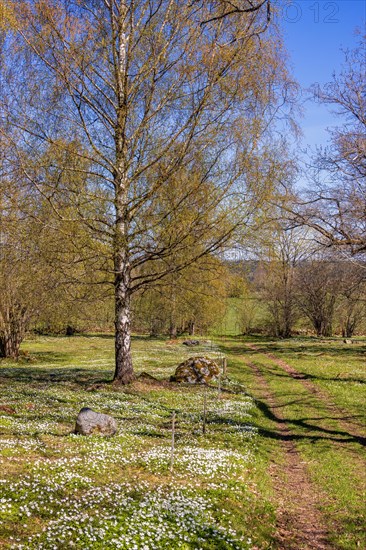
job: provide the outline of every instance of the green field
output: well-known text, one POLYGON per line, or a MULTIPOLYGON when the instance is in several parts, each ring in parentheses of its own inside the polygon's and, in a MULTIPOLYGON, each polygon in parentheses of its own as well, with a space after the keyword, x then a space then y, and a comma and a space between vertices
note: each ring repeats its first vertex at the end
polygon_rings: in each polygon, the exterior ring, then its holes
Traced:
MULTIPOLYGON (((306 465, 314 485, 322 494, 321 510, 329 527, 330 547, 347 549, 366 547, 365 530, 366 460, 365 450, 366 438, 365 410, 366 394, 366 346, 363 342, 346 345, 340 340, 319 341, 315 339, 296 339, 285 341, 266 341, 257 339, 254 343, 256 350, 250 349, 241 342, 234 340, 225 343, 225 349, 235 359, 233 370, 252 395, 260 396, 261 391, 251 369, 247 368, 248 363, 254 364, 261 373, 277 402, 277 406, 286 422, 296 443, 296 447, 306 465), (296 377, 289 376, 283 368, 274 361, 274 357, 296 369, 296 377), (243 369, 243 358, 247 364, 243 369)), ((256 400, 261 413, 259 420, 259 437, 261 448, 268 448, 273 455, 273 430, 272 414, 263 400, 256 400)))
POLYGON ((281 342, 230 338, 213 342, 207 340, 192 351, 181 344, 140 337, 133 340, 134 362, 137 374, 145 371, 156 377, 155 381, 142 377, 130 386, 118 389, 110 384, 113 373, 113 339, 106 334, 66 338, 41 337, 25 342, 19 362, 4 361, 0 362, 0 548, 61 549, 66 548, 93 549, 214 549, 281 548, 277 534, 278 500, 270 464, 283 464, 285 457, 276 429, 276 423, 265 402, 253 370, 248 364, 256 365, 278 402, 313 484, 326 496, 319 511, 329 529, 329 548, 363 548, 365 469, 364 442, 365 364, 365 345, 311 340, 281 342), (208 388, 171 384, 167 381, 178 363, 189 356, 202 354, 220 361, 223 353, 228 357, 229 376, 220 393, 216 383, 208 388), (72 433, 78 411, 85 406, 113 415, 118 421, 119 433, 111 438, 77 436, 72 433), (289 376, 267 353, 287 362, 302 375, 299 380, 289 376), (174 459, 171 469, 171 420, 174 411, 177 419, 174 459), (205 393, 207 402, 207 424, 204 435, 202 422, 205 393), (314 384, 323 394, 312 394, 302 381, 314 384))

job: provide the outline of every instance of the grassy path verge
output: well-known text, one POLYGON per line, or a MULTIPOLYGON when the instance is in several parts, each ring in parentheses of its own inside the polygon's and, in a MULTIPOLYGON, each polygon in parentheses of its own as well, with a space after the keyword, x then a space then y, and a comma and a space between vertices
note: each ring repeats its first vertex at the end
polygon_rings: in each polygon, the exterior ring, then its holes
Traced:
MULTIPOLYGON (((359 418, 339 406, 336 406, 332 400, 330 394, 325 390, 320 388, 308 379, 307 375, 299 372, 292 366, 277 357, 271 353, 266 352, 265 355, 279 366, 294 379, 299 380, 302 385, 310 392, 316 395, 323 402, 323 406, 327 408, 330 413, 334 413, 339 415, 339 423, 346 430, 353 430, 355 434, 350 434, 350 436, 355 438, 362 446, 366 446, 366 427, 365 423, 362 423, 359 418)), ((255 351, 260 351, 259 347, 252 344, 248 344, 249 348, 255 351)))
POLYGON ((348 416, 352 416, 352 422, 361 424, 366 430, 365 415, 366 361, 366 340, 351 344, 345 344, 341 339, 324 340, 312 338, 274 341, 259 339, 255 343, 261 353, 269 353, 288 364, 297 371, 298 376, 313 383, 316 388, 326 393, 337 406, 347 411, 348 416))
MULTIPOLYGON (((320 495, 312 500, 306 490, 298 489, 298 505, 294 504, 291 494, 295 477, 278 476, 278 466, 272 468, 275 495, 284 492, 285 499, 278 499, 277 520, 281 530, 281 517, 283 510, 292 517, 297 516, 297 509, 304 520, 307 516, 310 523, 317 517, 321 526, 323 516, 328 529, 328 548, 353 549, 366 547, 364 532, 365 508, 365 476, 366 466, 364 446, 359 419, 357 433, 352 419, 353 411, 348 411, 341 399, 334 403, 312 384, 297 376, 296 370, 286 361, 287 370, 277 357, 268 353, 266 348, 262 354, 258 349, 233 341, 224 346, 232 361, 232 373, 240 378, 257 400, 257 406, 261 412, 257 420, 263 449, 270 450, 270 460, 276 464, 278 451, 268 442, 274 439, 290 441, 295 451, 291 453, 293 461, 282 464, 283 469, 304 471, 312 489, 311 494, 320 495), (285 426, 287 433, 281 433, 280 426, 285 426), (274 421, 274 430, 267 424, 274 421), (344 421, 344 411, 350 419, 344 421), (263 394, 264 384, 267 389, 263 394)), ((283 544, 282 548, 324 548, 324 532, 319 531, 319 540, 309 544, 306 524, 293 521, 288 538, 294 537, 294 546, 288 546, 289 542, 283 544)), ((316 377, 319 366, 314 362, 313 376, 316 377)))
POLYGON ((329 536, 320 509, 321 495, 310 479, 306 466, 295 446, 291 432, 285 419, 280 411, 280 407, 269 387, 268 383, 258 367, 253 363, 245 361, 246 365, 254 372, 259 384, 263 390, 261 394, 261 402, 257 401, 261 409, 265 408, 267 415, 271 417, 275 424, 275 429, 278 435, 278 442, 284 454, 284 459, 280 465, 273 460, 269 469, 273 482, 277 508, 277 516, 275 542, 281 548, 292 550, 303 548, 314 549, 327 549, 332 547, 328 542, 329 536))

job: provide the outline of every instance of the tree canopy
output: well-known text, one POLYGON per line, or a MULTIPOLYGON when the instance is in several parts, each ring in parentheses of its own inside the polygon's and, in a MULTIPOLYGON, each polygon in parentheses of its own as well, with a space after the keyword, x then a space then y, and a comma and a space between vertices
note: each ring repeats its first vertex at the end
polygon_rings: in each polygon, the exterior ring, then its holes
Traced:
POLYGON ((172 273, 181 271, 207 254, 215 254, 228 244, 235 229, 250 219, 258 202, 257 189, 261 188, 262 172, 257 172, 254 186, 250 168, 269 142, 270 128, 280 106, 284 108, 290 87, 279 33, 270 24, 270 0, 233 2, 222 0, 207 2, 92 0, 26 0, 19 2, 4 0, 3 7, 8 26, 3 45, 2 135, 12 146, 8 161, 13 177, 32 196, 38 194, 70 234, 78 223, 86 229, 75 253, 80 259, 94 250, 95 269, 104 274, 104 282, 113 285, 115 298, 116 361, 115 380, 126 384, 134 378, 130 348, 130 315, 132 294, 172 273))

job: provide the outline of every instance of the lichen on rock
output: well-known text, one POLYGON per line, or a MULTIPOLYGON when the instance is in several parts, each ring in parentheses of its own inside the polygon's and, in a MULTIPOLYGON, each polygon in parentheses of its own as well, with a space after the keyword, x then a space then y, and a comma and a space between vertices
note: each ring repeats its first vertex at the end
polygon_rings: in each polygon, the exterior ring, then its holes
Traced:
POLYGON ((171 381, 176 382, 184 382, 192 384, 206 384, 214 378, 218 377, 220 370, 217 364, 212 360, 206 357, 192 357, 181 363, 177 368, 174 376, 171 377, 171 381))

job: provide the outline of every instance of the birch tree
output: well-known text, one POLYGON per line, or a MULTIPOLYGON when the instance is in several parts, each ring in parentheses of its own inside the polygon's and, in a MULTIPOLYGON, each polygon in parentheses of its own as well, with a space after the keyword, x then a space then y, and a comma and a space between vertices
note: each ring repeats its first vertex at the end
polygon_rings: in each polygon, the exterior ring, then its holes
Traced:
POLYGON ((115 300, 115 381, 124 384, 134 379, 131 352, 131 295, 143 287, 181 270, 206 254, 214 254, 227 244, 235 228, 250 217, 256 206, 254 192, 245 193, 245 172, 250 155, 260 149, 260 143, 286 97, 288 81, 278 34, 270 31, 270 0, 215 1, 141 0, 4 0, 6 18, 12 23, 2 49, 7 61, 3 74, 2 109, 16 155, 16 165, 30 193, 38 192, 65 225, 81 222, 88 228, 106 273, 106 281, 113 285, 115 300), (157 199, 183 169, 195 175, 195 181, 171 208, 172 212, 184 205, 203 186, 211 189, 207 199, 180 228, 162 242, 159 229, 170 214, 166 211, 160 212, 157 199), (49 147, 66 148, 73 159, 69 164, 53 162, 51 175, 44 168, 44 155, 49 147), (71 214, 60 199, 60 190, 76 205, 71 214), (72 183, 81 172, 86 184, 80 189, 72 183), (180 261, 169 262, 172 255, 180 261))

